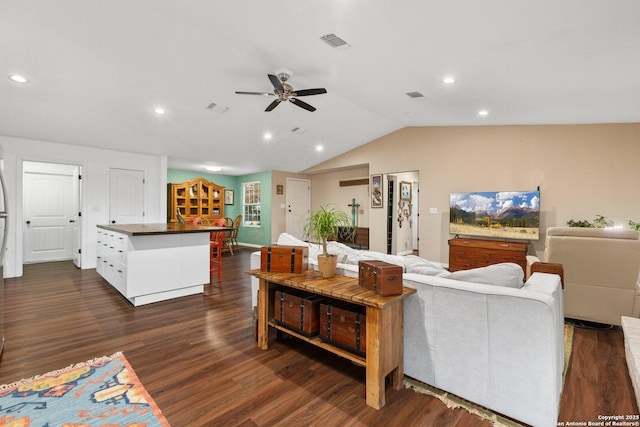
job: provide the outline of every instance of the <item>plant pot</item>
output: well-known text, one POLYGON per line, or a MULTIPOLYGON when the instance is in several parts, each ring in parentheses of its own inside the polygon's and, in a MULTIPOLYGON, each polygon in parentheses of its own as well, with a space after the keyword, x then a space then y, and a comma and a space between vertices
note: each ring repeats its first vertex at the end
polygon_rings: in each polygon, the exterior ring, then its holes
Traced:
POLYGON ((336 271, 337 263, 337 256, 330 254, 326 256, 324 255, 317 255, 318 264, 318 268, 323 278, 330 278, 334 277, 336 271))

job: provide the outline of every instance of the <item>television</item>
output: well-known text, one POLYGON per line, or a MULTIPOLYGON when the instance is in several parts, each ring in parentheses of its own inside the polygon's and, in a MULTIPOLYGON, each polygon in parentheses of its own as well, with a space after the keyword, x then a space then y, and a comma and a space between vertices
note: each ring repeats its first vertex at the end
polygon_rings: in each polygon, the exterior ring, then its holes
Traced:
POLYGON ((449 233, 455 235, 474 236, 495 238, 531 240, 540 240, 540 191, 521 191, 519 192, 462 192, 450 193, 450 208, 449 233))

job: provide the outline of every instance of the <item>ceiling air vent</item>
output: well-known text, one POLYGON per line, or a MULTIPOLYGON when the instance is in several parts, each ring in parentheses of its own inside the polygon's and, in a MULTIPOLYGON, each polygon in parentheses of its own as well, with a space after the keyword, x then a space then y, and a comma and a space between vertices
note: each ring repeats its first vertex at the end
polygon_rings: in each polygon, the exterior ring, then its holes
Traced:
POLYGON ((307 129, 302 128, 298 127, 295 127, 291 129, 291 132, 299 134, 303 134, 303 133, 307 132, 307 129))
POLYGON ((228 111, 229 109, 229 107, 224 106, 211 102, 206 108, 215 112, 222 114, 228 111))
POLYGON ((346 46, 350 46, 344 40, 334 34, 328 34, 326 35, 321 37, 321 41, 322 40, 326 43, 333 48, 337 48, 346 46))
POLYGON ((419 92, 409 92, 405 94, 411 98, 424 98, 424 95, 419 92))

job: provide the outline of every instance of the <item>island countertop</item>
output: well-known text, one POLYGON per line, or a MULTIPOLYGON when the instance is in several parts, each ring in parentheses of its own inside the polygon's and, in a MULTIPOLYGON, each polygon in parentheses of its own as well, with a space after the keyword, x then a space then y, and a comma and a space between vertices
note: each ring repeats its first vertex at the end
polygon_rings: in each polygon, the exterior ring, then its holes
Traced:
POLYGON ((173 223, 152 223, 150 224, 115 224, 97 225, 98 228, 121 233, 131 236, 154 235, 173 234, 196 233, 230 230, 231 228, 224 227, 173 223))

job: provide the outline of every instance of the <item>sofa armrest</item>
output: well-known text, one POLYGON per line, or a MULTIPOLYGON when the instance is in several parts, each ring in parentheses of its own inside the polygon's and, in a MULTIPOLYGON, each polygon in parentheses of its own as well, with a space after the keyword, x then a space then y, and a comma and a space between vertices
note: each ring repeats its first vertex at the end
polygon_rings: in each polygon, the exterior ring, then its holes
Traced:
POLYGON ((530 267, 530 274, 538 272, 543 273, 556 274, 560 276, 561 285, 564 290, 564 278, 563 265, 557 263, 535 262, 530 267))
POLYGON ((541 262, 541 261, 537 256, 531 255, 527 255, 526 258, 526 263, 525 280, 528 280, 532 273, 530 269, 531 269, 531 265, 532 265, 537 262, 541 262))

